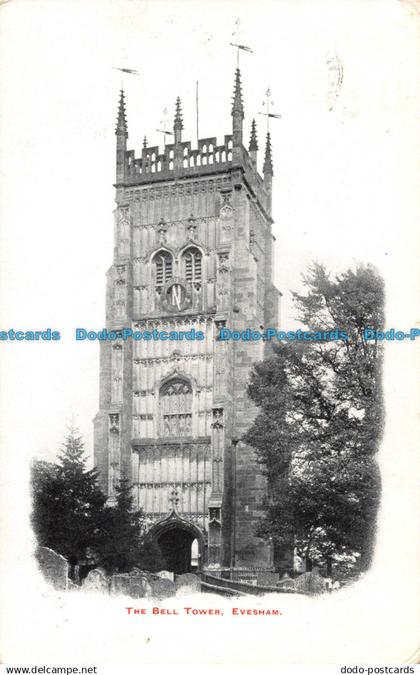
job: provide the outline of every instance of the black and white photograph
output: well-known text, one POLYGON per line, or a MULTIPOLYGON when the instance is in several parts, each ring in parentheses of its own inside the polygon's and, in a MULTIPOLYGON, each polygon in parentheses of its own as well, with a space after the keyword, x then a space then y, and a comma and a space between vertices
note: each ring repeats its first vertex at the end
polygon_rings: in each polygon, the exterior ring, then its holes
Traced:
POLYGON ((418 425, 420 325, 418 311, 419 285, 419 2, 411 0, 231 0, 7 0, 0 3, 0 213, 1 259, 0 323, 2 651, 6 672, 28 672, 135 673, 142 665, 160 673, 168 667, 257 668, 300 666, 303 673, 321 666, 348 674, 361 665, 414 673, 418 663, 420 536, 418 425))

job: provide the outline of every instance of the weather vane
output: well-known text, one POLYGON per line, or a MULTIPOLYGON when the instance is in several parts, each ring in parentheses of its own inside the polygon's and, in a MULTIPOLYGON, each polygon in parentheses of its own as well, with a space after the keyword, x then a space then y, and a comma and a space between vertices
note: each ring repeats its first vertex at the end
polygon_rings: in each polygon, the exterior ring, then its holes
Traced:
POLYGON ((113 67, 113 69, 118 70, 124 73, 140 76, 140 73, 136 70, 127 68, 117 67, 113 67))
MULTIPOLYGON (((241 44, 235 43, 230 42, 229 44, 237 49, 237 69, 239 69, 239 56, 240 50, 247 51, 245 52, 253 53, 253 50, 249 47, 245 45, 241 44)), ((240 31, 240 20, 238 17, 235 22, 237 28, 233 31, 232 36, 237 36, 236 39, 240 39, 238 35, 240 31)))
POLYGON ((169 131, 167 131, 168 111, 166 107, 165 107, 163 111, 163 118, 164 119, 160 120, 160 124, 163 125, 163 129, 156 129, 157 132, 163 134, 163 144, 165 147, 166 140, 166 136, 169 135, 173 135, 173 133, 169 131))
POLYGON ((274 103, 271 99, 271 91, 269 87, 266 92, 266 100, 261 105, 266 106, 266 112, 259 112, 258 114, 265 116, 266 116, 267 122, 267 133, 269 133, 269 120, 270 118, 277 119, 281 119, 281 115, 274 113, 270 112, 270 107, 275 104, 274 103))
POLYGON ((137 70, 123 67, 113 67, 111 68, 121 72, 120 87, 122 90, 123 88, 123 73, 131 75, 138 76, 140 77, 140 73, 137 70))

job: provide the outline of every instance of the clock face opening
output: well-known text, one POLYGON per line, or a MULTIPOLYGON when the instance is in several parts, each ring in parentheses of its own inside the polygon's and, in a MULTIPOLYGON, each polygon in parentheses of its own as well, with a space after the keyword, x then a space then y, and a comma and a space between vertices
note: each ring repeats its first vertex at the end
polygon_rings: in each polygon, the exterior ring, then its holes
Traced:
POLYGON ((166 300, 168 304, 171 308, 181 310, 185 303, 187 295, 185 287, 179 283, 173 283, 167 288, 166 295, 166 300))
POLYGON ((183 279, 173 278, 163 287, 160 296, 161 308, 167 311, 174 312, 182 311, 191 306, 191 290, 183 279))

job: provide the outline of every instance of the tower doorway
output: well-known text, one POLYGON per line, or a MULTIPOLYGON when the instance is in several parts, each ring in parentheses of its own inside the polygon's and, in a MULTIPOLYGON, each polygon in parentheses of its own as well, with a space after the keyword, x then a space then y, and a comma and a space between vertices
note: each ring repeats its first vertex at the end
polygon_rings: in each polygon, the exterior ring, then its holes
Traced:
POLYGON ((149 530, 148 537, 155 542, 159 546, 165 569, 176 574, 183 574, 191 572, 198 572, 205 561, 204 555, 205 549, 205 542, 203 534, 199 528, 193 524, 183 519, 174 511, 169 516, 155 525, 149 530))
POLYGON ((166 569, 177 574, 184 574, 192 571, 192 547, 194 539, 194 535, 183 529, 174 527, 163 533, 157 538, 157 542, 160 548, 166 569))

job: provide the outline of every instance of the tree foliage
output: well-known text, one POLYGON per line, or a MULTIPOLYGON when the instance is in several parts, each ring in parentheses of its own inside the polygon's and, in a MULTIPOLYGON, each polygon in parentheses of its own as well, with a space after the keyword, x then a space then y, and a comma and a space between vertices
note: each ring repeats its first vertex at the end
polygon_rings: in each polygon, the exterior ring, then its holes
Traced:
POLYGON ((134 511, 130 483, 123 479, 117 488, 116 504, 106 505, 107 498, 98 487, 98 469, 87 469, 83 441, 75 429, 71 428, 66 437, 57 463, 34 461, 32 469, 33 506, 32 523, 39 545, 49 547, 66 558, 70 564, 71 576, 77 581, 76 568, 80 569, 81 577, 90 569, 99 566, 103 567, 110 573, 118 571, 129 571, 135 565, 152 571, 163 568, 158 547, 146 541, 144 516, 141 511, 134 511))
POLYGON ((34 492, 33 525, 40 545, 47 546, 65 557, 72 567, 82 564, 88 557, 89 549, 95 549, 101 535, 98 518, 107 499, 97 485, 97 469, 87 470, 83 441, 74 428, 70 428, 59 455, 59 461, 55 464, 40 462, 34 464, 32 478, 34 492))
POLYGON ((383 420, 381 380, 382 353, 379 344, 365 340, 364 329, 369 328, 380 330, 383 326, 383 283, 373 268, 361 266, 334 278, 330 277, 323 266, 314 264, 304 278, 304 294, 293 293, 298 320, 311 331, 330 332, 337 328, 346 331, 349 340, 280 343, 274 347, 273 355, 255 367, 248 390, 249 395, 259 408, 259 413, 244 439, 255 448, 269 478, 269 491, 261 533, 272 537, 281 549, 294 543, 300 555, 319 563, 344 560, 358 561, 358 567, 366 568, 370 559, 379 494, 379 476, 374 456, 380 438, 383 420))
POLYGON ((143 510, 133 510, 132 484, 126 479, 122 479, 116 487, 116 504, 105 508, 102 515, 102 538, 97 553, 100 564, 107 572, 127 572, 135 566, 152 571, 162 569, 163 563, 158 546, 146 539, 146 525, 143 510))

